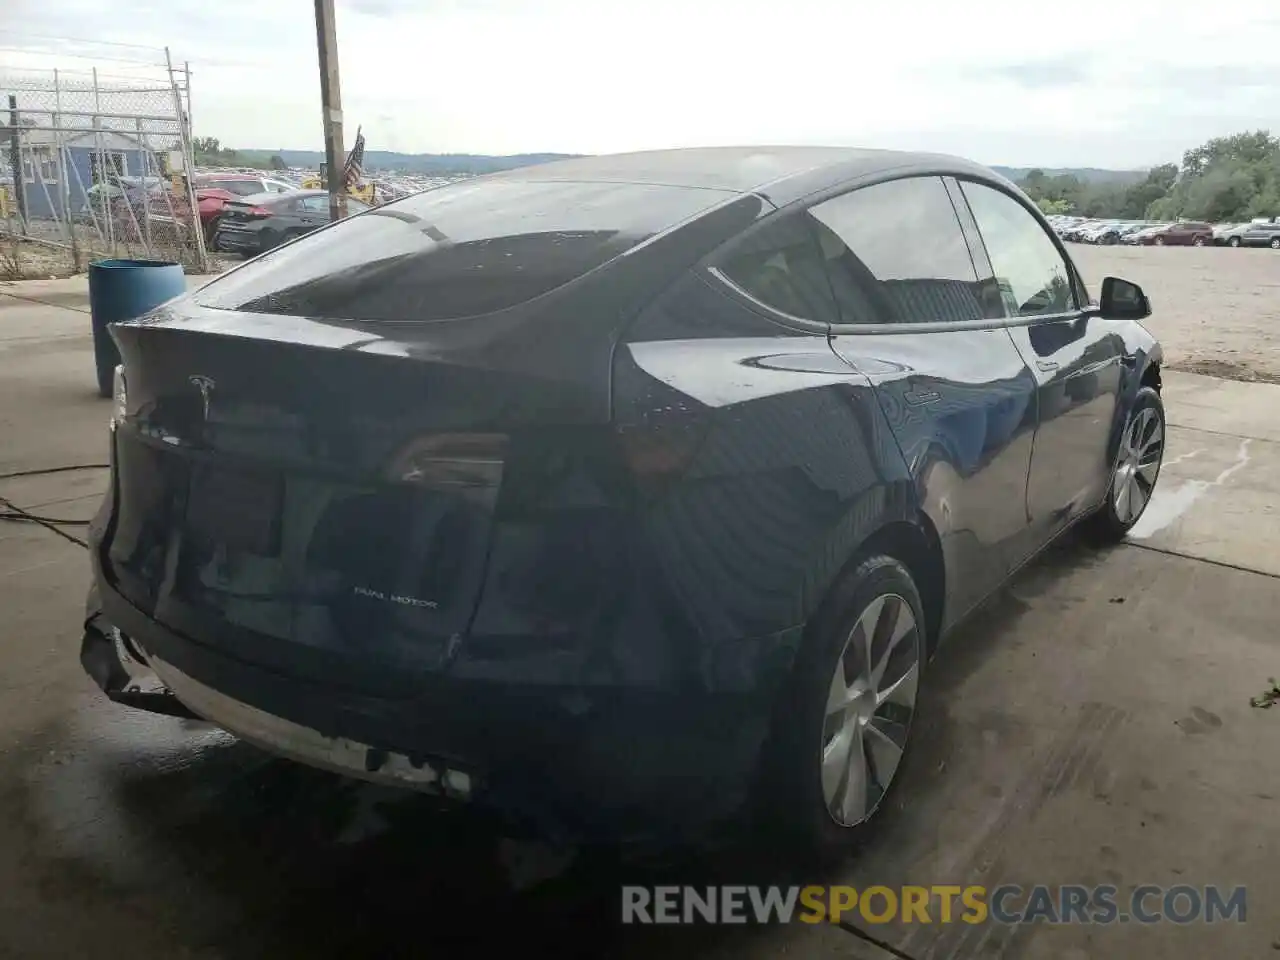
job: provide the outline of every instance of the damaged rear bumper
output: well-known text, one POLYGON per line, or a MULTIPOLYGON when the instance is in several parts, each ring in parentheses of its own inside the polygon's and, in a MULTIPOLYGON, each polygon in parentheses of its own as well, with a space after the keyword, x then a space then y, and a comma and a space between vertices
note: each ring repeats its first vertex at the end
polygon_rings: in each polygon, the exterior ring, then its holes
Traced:
POLYGON ((476 803, 529 825, 544 835, 579 841, 627 839, 698 842, 713 828, 737 821, 749 806, 759 752, 768 728, 767 711, 748 699, 616 689, 589 698, 577 689, 546 690, 440 679, 420 696, 405 700, 377 699, 338 687, 273 673, 176 634, 150 618, 98 580, 89 597, 81 655, 83 667, 112 701, 161 714, 206 720, 273 754, 349 776, 476 803))

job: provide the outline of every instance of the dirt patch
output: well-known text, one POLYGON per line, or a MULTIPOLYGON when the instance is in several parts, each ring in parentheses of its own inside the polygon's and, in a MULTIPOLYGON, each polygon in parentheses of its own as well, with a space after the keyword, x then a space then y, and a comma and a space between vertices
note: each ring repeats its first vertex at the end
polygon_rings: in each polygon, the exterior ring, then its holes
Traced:
POLYGON ((1242 362, 1217 359, 1189 359, 1172 362, 1167 365, 1169 369, 1238 381, 1280 384, 1280 374, 1257 370, 1242 362))
POLYGON ((1167 368, 1248 382, 1280 383, 1280 258, 1275 251, 1220 248, 1096 247, 1073 243, 1070 250, 1095 293, 1105 276, 1120 276, 1141 284, 1152 300, 1154 314, 1145 324, 1164 344, 1167 368))

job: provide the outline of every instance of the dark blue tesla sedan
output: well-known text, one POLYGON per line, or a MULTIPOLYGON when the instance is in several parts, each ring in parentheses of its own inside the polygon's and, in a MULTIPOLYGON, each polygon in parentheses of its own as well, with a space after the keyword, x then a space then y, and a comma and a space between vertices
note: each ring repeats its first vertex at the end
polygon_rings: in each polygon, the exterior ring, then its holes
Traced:
POLYGON ((113 333, 121 349, 112 422, 112 485, 92 529, 92 579, 81 658, 110 698, 156 712, 202 717, 267 750, 313 765, 442 795, 586 837, 698 831, 750 815, 827 854, 845 851, 884 800, 910 744, 928 662, 940 639, 1065 529, 1082 523, 1099 542, 1119 540, 1141 515, 1160 473, 1164 440, 1159 345, 1141 324, 1151 308, 1137 285, 1107 277, 1094 300, 1061 243, 1022 192, 986 168, 953 157, 856 149, 713 148, 574 159, 451 184, 364 212, 274 249, 113 333))

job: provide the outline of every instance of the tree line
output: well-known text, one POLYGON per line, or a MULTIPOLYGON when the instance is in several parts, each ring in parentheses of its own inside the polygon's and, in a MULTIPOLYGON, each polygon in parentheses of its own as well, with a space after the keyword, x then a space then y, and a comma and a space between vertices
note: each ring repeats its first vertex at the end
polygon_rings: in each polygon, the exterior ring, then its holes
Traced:
POLYGON ((192 141, 192 150, 196 166, 220 166, 278 170, 289 169, 284 160, 278 153, 267 155, 260 151, 240 151, 230 148, 223 148, 217 138, 209 137, 194 137, 192 141))
POLYGON ((1155 167, 1131 183, 1091 183, 1069 174, 1050 177, 1040 170, 1030 170, 1019 184, 1046 214, 1071 214, 1093 218, 1167 221, 1189 219, 1213 222, 1244 222, 1256 217, 1280 217, 1280 139, 1263 130, 1212 139, 1184 153, 1181 164, 1169 163, 1155 167))

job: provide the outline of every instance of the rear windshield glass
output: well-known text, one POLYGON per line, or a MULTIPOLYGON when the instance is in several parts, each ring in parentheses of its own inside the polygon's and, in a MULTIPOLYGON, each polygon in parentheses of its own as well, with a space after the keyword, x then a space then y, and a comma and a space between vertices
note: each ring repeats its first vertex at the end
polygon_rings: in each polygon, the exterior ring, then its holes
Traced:
POLYGON ((728 198, 723 192, 670 186, 595 182, 515 181, 502 180, 455 183, 371 210, 276 250, 208 285, 194 299, 206 307, 276 314, 365 321, 427 321, 479 315, 518 305, 570 282, 662 231, 728 198))

